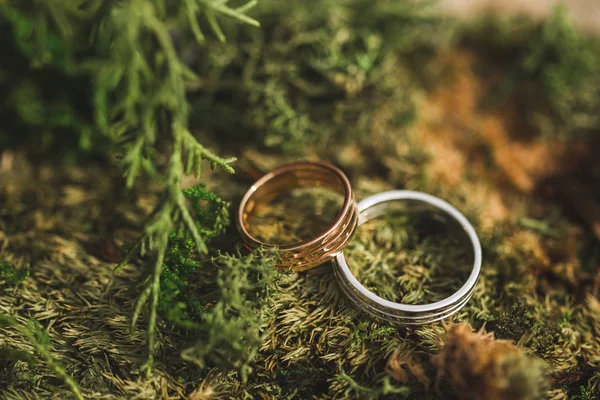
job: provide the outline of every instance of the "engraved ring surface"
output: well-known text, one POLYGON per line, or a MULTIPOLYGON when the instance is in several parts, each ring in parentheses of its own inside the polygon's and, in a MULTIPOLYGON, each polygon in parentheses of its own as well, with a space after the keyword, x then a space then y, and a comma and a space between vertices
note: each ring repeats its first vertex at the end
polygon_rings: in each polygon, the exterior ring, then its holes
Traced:
POLYGON ((452 219, 458 222, 469 238, 474 254, 474 260, 471 272, 467 280, 459 290, 443 300, 428 304, 418 305, 413 305, 397 303, 384 299, 363 286, 352 273, 349 268, 343 253, 338 254, 334 263, 335 273, 341 288, 360 309, 378 318, 403 325, 419 325, 434 322, 450 316, 460 310, 471 297, 480 273, 482 261, 482 252, 479 239, 473 227, 461 212, 445 201, 431 195, 419 192, 404 190, 396 190, 381 193, 368 197, 358 203, 359 218, 358 225, 383 215, 394 207, 394 203, 401 201, 423 202, 443 212, 452 219))
POLYGON ((355 201, 350 182, 342 171, 329 163, 303 161, 285 165, 267 174, 253 184, 241 201, 237 218, 238 228, 246 246, 251 250, 260 246, 276 248, 282 260, 278 267, 300 271, 315 267, 333 258, 342 251, 354 232, 357 225, 358 214, 355 201), (333 223, 323 232, 317 233, 314 238, 298 243, 280 246, 263 242, 252 236, 249 232, 249 219, 256 208, 269 202, 284 194, 288 193, 294 189, 308 187, 324 187, 329 188, 343 195, 344 199, 342 207, 333 223))

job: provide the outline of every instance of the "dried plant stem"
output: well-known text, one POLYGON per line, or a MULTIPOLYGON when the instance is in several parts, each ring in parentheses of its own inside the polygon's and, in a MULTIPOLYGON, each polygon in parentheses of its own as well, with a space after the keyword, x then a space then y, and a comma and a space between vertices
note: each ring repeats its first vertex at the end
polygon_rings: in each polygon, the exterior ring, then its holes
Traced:
POLYGON ((168 233, 163 233, 159 239, 158 248, 164 248, 165 250, 158 252, 150 283, 150 288, 151 300, 147 336, 148 334, 148 349, 149 353, 146 363, 142 366, 142 370, 148 379, 151 375, 154 358, 154 353, 156 349, 156 335, 155 337, 157 311, 160 289, 160 279, 164 258, 168 242, 168 233))

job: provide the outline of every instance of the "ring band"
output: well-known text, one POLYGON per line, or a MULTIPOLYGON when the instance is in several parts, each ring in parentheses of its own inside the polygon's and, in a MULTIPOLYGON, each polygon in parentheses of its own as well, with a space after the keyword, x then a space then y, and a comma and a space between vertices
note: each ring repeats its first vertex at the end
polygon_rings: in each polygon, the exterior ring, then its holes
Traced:
POLYGON ((283 166, 267 174, 253 184, 243 198, 240 205, 237 220, 238 228, 247 247, 251 250, 260 246, 277 248, 282 260, 278 267, 300 271, 315 267, 335 257, 346 245, 354 232, 357 224, 358 214, 350 182, 342 171, 329 163, 321 162, 299 162, 283 166), (278 246, 260 241, 251 235, 248 230, 248 219, 257 206, 265 204, 294 189, 303 187, 328 187, 344 196, 344 201, 341 210, 330 227, 313 238, 296 244, 278 246))
POLYGON ((391 208, 396 201, 409 200, 423 202, 443 211, 459 223, 466 233, 472 245, 474 253, 474 261, 472 270, 467 280, 459 290, 443 300, 428 304, 420 305, 412 305, 397 303, 384 299, 364 287, 351 272, 346 261, 343 253, 338 254, 334 263, 336 275, 341 288, 360 309, 376 317, 392 322, 405 325, 419 325, 434 322, 450 316, 460 310, 471 297, 479 276, 482 260, 482 252, 479 239, 474 229, 464 215, 447 202, 429 194, 412 191, 397 190, 384 192, 371 196, 359 202, 358 207, 359 217, 358 226, 368 221, 384 214, 391 208))

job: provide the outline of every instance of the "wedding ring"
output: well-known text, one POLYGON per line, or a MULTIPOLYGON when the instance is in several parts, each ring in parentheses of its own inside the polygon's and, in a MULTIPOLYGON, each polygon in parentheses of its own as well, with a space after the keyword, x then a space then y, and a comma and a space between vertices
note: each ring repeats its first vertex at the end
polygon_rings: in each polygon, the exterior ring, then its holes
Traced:
POLYGON ((343 253, 338 254, 334 263, 335 272, 340 286, 347 296, 362 310, 374 316, 390 322, 406 325, 419 325, 434 322, 450 316, 460 310, 471 297, 480 273, 482 258, 482 252, 479 239, 473 227, 461 212, 445 201, 431 195, 413 191, 398 190, 380 193, 369 197, 359 202, 358 207, 359 217, 358 226, 368 221, 383 215, 404 203, 415 203, 443 211, 437 218, 445 221, 453 220, 458 222, 466 234, 472 246, 474 256, 472 269, 468 278, 461 288, 453 294, 443 300, 427 304, 417 305, 401 304, 384 299, 363 286, 352 273, 349 268, 343 253))
POLYGON ((297 162, 279 168, 267 174, 260 179, 250 188, 241 201, 237 218, 237 225, 246 246, 251 250, 260 246, 276 248, 282 261, 278 267, 300 271, 312 268, 332 259, 343 249, 351 237, 356 227, 358 215, 354 198, 349 180, 342 171, 329 163, 321 162, 297 162), (344 199, 343 204, 333 223, 324 231, 319 233, 313 238, 299 243, 278 246, 273 244, 266 243, 256 238, 249 233, 249 220, 256 209, 297 188, 307 187, 324 187, 329 188, 343 195, 344 199))

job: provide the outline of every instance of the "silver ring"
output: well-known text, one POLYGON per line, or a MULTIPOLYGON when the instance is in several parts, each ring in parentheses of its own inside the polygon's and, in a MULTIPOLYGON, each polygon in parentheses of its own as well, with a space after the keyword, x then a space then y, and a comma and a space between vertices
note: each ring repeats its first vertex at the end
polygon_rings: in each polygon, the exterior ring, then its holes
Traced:
POLYGON ((350 299, 362 310, 376 317, 392 322, 405 325, 419 325, 434 322, 450 316, 460 310, 471 297, 479 276, 482 262, 482 252, 479 239, 473 227, 461 212, 445 201, 431 195, 415 191, 401 190, 395 190, 380 193, 369 197, 358 203, 359 220, 357 226, 386 213, 393 205, 392 203, 401 200, 413 200, 426 203, 449 214, 465 231, 472 245, 474 253, 474 261, 472 270, 467 280, 459 290, 445 299, 432 303, 420 305, 412 305, 397 303, 382 298, 363 286, 351 272, 345 259, 343 251, 337 255, 334 263, 336 275, 341 288, 350 299))

